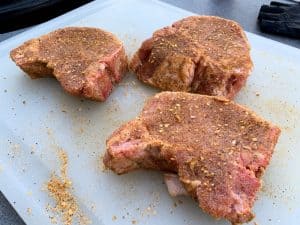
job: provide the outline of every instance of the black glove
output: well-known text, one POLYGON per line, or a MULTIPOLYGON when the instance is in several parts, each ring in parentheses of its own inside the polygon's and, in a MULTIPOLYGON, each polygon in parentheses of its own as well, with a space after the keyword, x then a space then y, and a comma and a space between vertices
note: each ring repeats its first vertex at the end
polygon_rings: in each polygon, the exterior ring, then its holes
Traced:
POLYGON ((18 29, 23 27, 30 26, 35 24, 40 23, 55 17, 66 12, 83 4, 92 1, 90 0, 0 0, 0 33, 2 33, 18 29))
POLYGON ((260 10, 258 18, 260 29, 265 32, 282 34, 288 36, 296 38, 300 38, 300 4, 296 3, 297 4, 288 4, 277 2, 271 2, 270 5, 263 5, 260 10))

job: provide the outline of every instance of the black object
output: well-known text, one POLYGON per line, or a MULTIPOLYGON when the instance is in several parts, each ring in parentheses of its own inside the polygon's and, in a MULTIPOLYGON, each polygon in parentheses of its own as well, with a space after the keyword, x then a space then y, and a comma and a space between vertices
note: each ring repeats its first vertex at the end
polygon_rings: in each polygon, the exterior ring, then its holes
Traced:
POLYGON ((25 27, 40 23, 48 20, 80 6, 92 0, 0 0, 0 33, 4 33, 10 31, 25 27))
POLYGON ((272 1, 269 5, 265 5, 261 6, 258 18, 259 25, 261 30, 265 32, 271 33, 275 33, 284 35, 296 38, 300 38, 300 4, 297 3, 293 4, 289 4, 272 1))

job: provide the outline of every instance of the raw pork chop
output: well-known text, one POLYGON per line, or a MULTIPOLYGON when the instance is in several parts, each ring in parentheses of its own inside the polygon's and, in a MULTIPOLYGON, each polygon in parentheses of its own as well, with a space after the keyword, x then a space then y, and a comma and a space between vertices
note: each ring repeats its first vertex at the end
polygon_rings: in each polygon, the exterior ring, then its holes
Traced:
POLYGON ((21 69, 27 73, 32 78, 37 78, 51 76, 56 77, 66 91, 73 95, 81 96, 98 101, 104 101, 109 95, 112 90, 114 84, 118 83, 127 70, 127 60, 122 43, 112 34, 101 29, 80 27, 69 27, 60 29, 35 39, 29 40, 19 47, 11 51, 11 57, 21 69))
POLYGON ((218 96, 223 96, 232 99, 245 83, 248 76, 252 69, 252 62, 250 56, 250 47, 245 34, 239 24, 233 21, 213 16, 193 16, 181 20, 168 27, 157 30, 150 39, 146 40, 135 54, 130 64, 130 68, 135 72, 140 80, 146 83, 159 88, 163 90, 193 92, 202 94, 218 96))
POLYGON ((172 195, 183 194, 187 193, 197 200, 202 209, 216 218, 225 218, 234 223, 246 222, 254 218, 251 210, 261 183, 261 177, 270 160, 280 132, 278 127, 261 118, 248 109, 224 98, 177 92, 163 92, 151 98, 146 104, 139 117, 125 124, 115 131, 107 141, 107 150, 104 160, 105 165, 120 175, 139 168, 162 170, 172 174, 166 174, 166 183, 172 195))

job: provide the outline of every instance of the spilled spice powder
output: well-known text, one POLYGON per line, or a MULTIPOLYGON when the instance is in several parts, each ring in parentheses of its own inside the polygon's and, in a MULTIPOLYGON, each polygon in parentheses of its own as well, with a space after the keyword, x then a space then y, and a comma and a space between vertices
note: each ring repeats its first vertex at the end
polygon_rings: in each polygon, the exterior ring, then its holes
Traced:
POLYGON ((60 171, 61 175, 59 178, 55 173, 52 174, 50 179, 47 183, 47 189, 51 197, 55 200, 56 204, 52 212, 61 213, 61 217, 62 221, 65 225, 69 225, 73 224, 74 217, 79 218, 81 224, 89 224, 90 222, 85 216, 80 213, 76 200, 73 196, 71 192, 72 187, 72 183, 70 179, 69 179, 67 175, 68 157, 64 151, 60 150, 59 152, 59 156, 61 163, 60 171))

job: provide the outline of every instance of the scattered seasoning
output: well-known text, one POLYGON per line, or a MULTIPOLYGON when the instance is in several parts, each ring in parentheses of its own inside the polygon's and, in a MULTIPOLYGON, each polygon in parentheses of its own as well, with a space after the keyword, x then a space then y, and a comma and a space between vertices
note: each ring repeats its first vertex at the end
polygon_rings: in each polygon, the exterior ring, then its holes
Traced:
POLYGON ((26 210, 28 215, 32 215, 32 209, 31 208, 27 208, 27 210, 26 210))
POLYGON ((196 160, 192 160, 189 164, 190 169, 193 170, 194 170, 194 168, 197 162, 196 160))
POLYGON ((113 222, 114 221, 118 219, 117 218, 114 214, 112 217, 113 222))
POLYGON ((51 197, 53 197, 56 202, 56 205, 54 209, 61 212, 62 214, 62 219, 64 224, 67 225, 71 225, 73 221, 73 217, 78 211, 78 207, 76 202, 74 198, 71 194, 70 192, 71 186, 71 182, 67 177, 67 164, 68 159, 66 154, 62 151, 60 151, 59 156, 62 164, 61 167, 61 178, 58 177, 54 174, 52 174, 51 178, 47 184, 47 188, 51 197))
POLYGON ((81 224, 89 224, 90 222, 85 216, 80 213, 76 200, 73 196, 71 192, 72 186, 72 182, 67 176, 68 157, 64 151, 60 150, 59 152, 59 156, 61 163, 60 174, 61 172, 61 177, 56 176, 55 173, 52 174, 50 179, 47 183, 47 189, 51 197, 55 200, 56 204, 52 211, 57 213, 61 213, 61 219, 64 225, 71 225, 75 217, 79 218, 81 224))
POLYGON ((57 219, 55 217, 51 216, 49 216, 49 218, 52 224, 57 224, 57 219))
POLYGON ((138 222, 135 220, 130 221, 133 223, 131 224, 136 224, 138 222))
POLYGON ((26 103, 25 99, 22 103, 25 105, 26 103))
POLYGON ((244 149, 251 150, 251 147, 247 146, 243 146, 244 149))
POLYGON ((91 205, 91 209, 94 213, 96 211, 96 207, 95 204, 93 204, 91 205))
POLYGON ((178 204, 183 204, 183 201, 179 199, 178 202, 178 204))
POLYGON ((238 141, 234 140, 231 142, 232 146, 236 146, 237 142, 238 141))
POLYGON ((217 129, 217 131, 216 129, 214 133, 216 134, 220 133, 220 129, 217 129))

